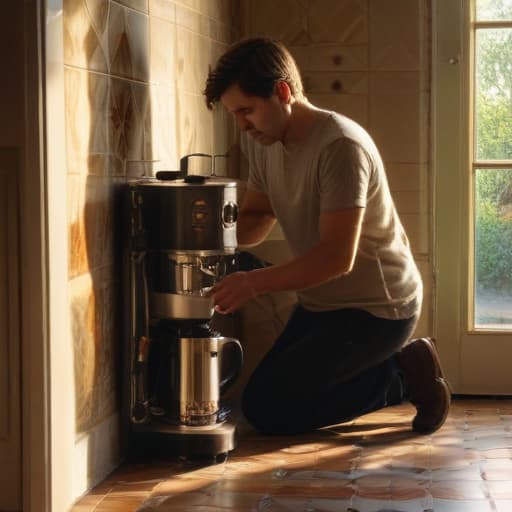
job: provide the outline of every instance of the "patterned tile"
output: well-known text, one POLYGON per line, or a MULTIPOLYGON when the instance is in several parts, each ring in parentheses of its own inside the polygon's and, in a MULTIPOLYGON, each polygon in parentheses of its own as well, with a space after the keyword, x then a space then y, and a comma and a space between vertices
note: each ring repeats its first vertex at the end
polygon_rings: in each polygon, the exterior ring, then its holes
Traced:
POLYGON ((140 12, 125 8, 111 1, 110 8, 108 34, 110 73, 116 76, 148 82, 150 76, 149 65, 149 20, 148 16, 140 12))
MULTIPOLYGON (((494 512, 508 511, 512 502, 512 464, 509 452, 495 452, 495 459, 485 458, 489 446, 502 446, 507 432, 496 430, 496 422, 501 420, 500 405, 508 407, 510 401, 494 402, 494 414, 487 401, 471 403, 471 412, 465 409, 465 401, 454 401, 449 420, 441 430, 430 436, 416 436, 409 431, 413 408, 408 405, 390 408, 360 418, 350 423, 299 437, 265 437, 253 431, 240 438, 239 446, 223 464, 189 469, 179 463, 168 464, 168 473, 162 463, 122 467, 103 485, 105 497, 99 510, 124 511, 129 504, 140 512, 209 511, 294 512, 298 510, 320 510, 326 512, 375 512, 385 510, 405 512, 494 512), (487 444, 464 445, 469 433, 472 438, 487 439, 487 444), (473 430, 462 421, 470 415, 479 426, 473 430), (386 441, 382 440, 376 427, 386 424, 386 441), (133 483, 120 485, 128 480, 133 483)), ((97 495, 91 494, 79 502, 72 512, 92 512, 97 495)))
POLYGON ((66 64, 86 69, 102 72, 108 72, 108 16, 109 4, 108 0, 64 0, 63 5, 64 57, 66 64))
POLYGON ((109 81, 106 76, 78 69, 66 68, 65 72, 66 138, 66 150, 67 170, 68 174, 95 175, 104 175, 108 173, 108 165, 110 160, 109 147, 108 117, 109 111, 109 81))

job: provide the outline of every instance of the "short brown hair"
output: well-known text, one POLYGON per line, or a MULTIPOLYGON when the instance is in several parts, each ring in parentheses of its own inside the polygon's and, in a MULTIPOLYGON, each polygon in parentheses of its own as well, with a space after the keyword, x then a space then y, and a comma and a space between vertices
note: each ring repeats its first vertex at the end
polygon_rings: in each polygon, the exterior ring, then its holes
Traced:
POLYGON ((210 110, 229 87, 237 83, 244 94, 268 98, 273 94, 276 83, 280 81, 286 82, 290 88, 292 95, 299 98, 303 97, 303 85, 296 62, 284 45, 277 41, 262 37, 257 37, 242 40, 230 47, 219 59, 214 69, 209 72, 204 92, 207 106, 210 110))

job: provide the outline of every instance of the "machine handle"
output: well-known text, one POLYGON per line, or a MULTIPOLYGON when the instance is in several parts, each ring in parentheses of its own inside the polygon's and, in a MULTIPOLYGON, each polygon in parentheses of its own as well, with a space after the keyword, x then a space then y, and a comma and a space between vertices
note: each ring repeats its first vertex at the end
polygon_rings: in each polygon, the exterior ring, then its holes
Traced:
POLYGON ((209 154, 201 153, 193 153, 183 156, 180 160, 180 171, 185 178, 188 174, 189 158, 192 157, 202 157, 210 159, 210 175, 213 175, 213 156, 209 154))
POLYGON ((237 339, 229 337, 221 337, 219 340, 219 373, 221 373, 222 361, 225 346, 229 344, 234 344, 237 348, 236 352, 237 356, 236 359, 236 363, 234 369, 223 378, 221 377, 219 385, 220 390, 219 392, 221 396, 230 386, 234 381, 239 374, 242 367, 243 361, 243 352, 242 347, 240 343, 237 339))

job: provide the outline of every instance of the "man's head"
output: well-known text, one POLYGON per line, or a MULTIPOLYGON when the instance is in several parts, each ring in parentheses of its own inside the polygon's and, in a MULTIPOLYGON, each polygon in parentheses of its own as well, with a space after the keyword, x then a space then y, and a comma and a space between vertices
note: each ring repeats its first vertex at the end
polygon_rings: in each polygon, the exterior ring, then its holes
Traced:
POLYGON ((300 75, 295 61, 289 52, 281 43, 267 38, 258 37, 243 40, 230 47, 225 54, 221 56, 214 69, 210 71, 206 83, 205 93, 207 107, 211 109, 232 85, 237 84, 244 94, 268 99, 274 94, 276 85, 280 82, 287 83, 293 97, 297 99, 303 98, 303 87, 300 75))
POLYGON ((209 73, 204 92, 208 108, 212 108, 214 104, 220 101, 228 111, 234 115, 240 129, 246 132, 259 142, 266 145, 272 144, 278 140, 283 141, 287 131, 291 110, 291 104, 296 100, 304 100, 302 81, 295 60, 282 44, 267 38, 251 38, 240 42, 231 47, 219 60, 214 70, 209 73))

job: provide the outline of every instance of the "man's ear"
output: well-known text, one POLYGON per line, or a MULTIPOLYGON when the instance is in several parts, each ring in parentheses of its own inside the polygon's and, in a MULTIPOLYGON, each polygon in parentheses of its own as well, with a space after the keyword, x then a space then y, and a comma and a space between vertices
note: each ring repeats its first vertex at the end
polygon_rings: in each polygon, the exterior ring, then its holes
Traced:
POLYGON ((283 81, 278 81, 275 87, 275 92, 278 97, 282 103, 287 104, 289 104, 291 100, 292 95, 291 90, 287 82, 283 81))

